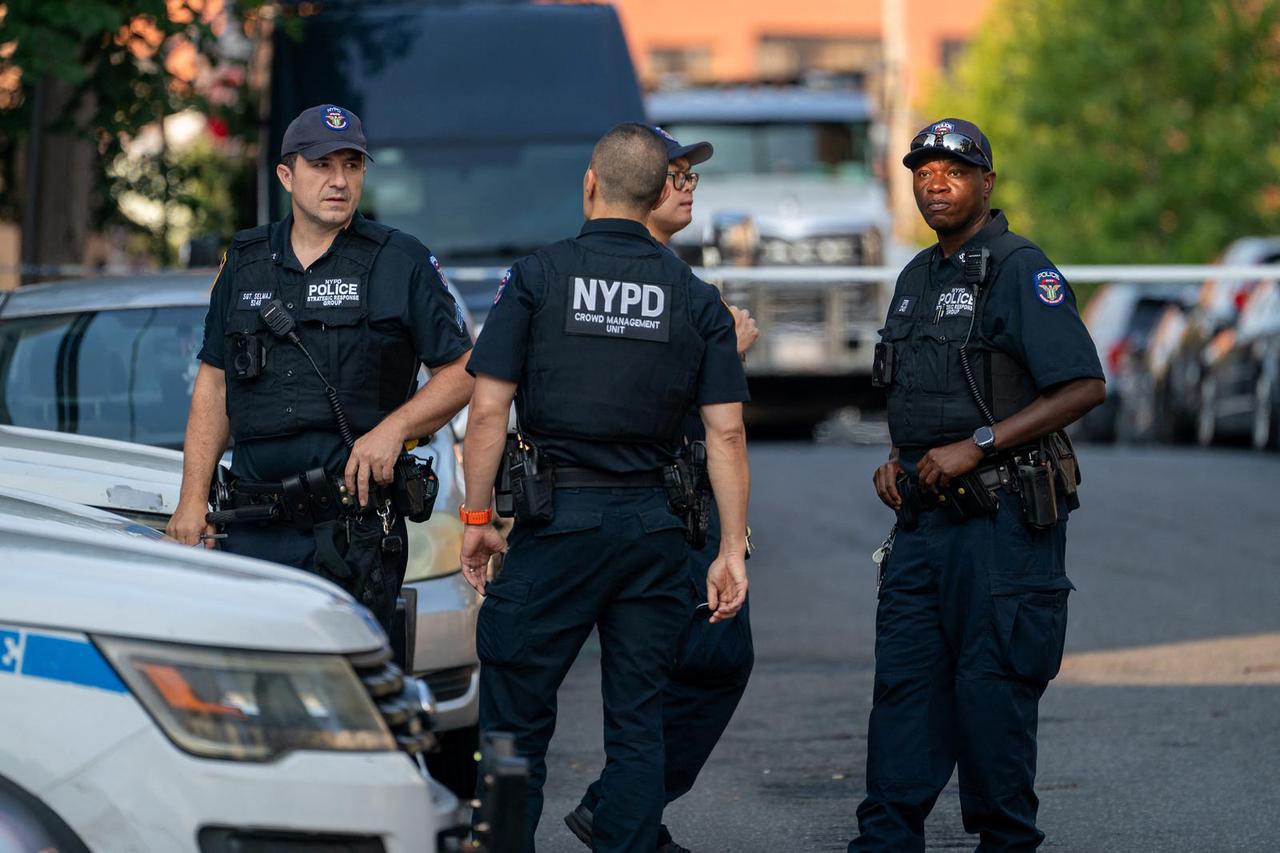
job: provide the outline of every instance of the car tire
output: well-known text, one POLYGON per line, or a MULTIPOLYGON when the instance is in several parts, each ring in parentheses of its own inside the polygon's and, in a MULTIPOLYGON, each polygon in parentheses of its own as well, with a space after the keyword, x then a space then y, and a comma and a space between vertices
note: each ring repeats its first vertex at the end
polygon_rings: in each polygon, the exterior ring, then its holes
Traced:
POLYGON ((437 733, 439 750, 426 756, 427 767, 432 777, 451 791, 464 803, 475 797, 478 772, 476 756, 479 746, 479 726, 471 726, 437 733))
POLYGON ((88 848, 68 825, 45 803, 6 778, 0 776, 0 830, 5 830, 0 838, 0 850, 55 850, 61 853, 90 853, 88 848), (7 839, 15 843, 12 848, 3 842, 7 839))
POLYGON ((1217 430, 1216 397, 1216 381, 1211 377, 1206 377, 1200 387, 1200 403, 1196 421, 1196 442, 1203 447, 1210 447, 1214 442, 1217 430))
POLYGON ((1280 446, 1280 402, 1277 385, 1280 385, 1280 377, 1274 376, 1273 372, 1264 368, 1256 385, 1251 442, 1254 448, 1260 450, 1275 449, 1280 446))

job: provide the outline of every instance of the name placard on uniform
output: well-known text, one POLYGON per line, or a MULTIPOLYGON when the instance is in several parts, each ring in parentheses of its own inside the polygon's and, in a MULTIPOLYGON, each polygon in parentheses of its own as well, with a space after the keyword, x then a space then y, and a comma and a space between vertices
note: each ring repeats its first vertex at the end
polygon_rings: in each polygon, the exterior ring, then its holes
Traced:
POLYGON ((260 308, 264 304, 272 299, 274 295, 272 291, 239 291, 237 299, 237 308, 241 310, 255 310, 260 308))
POLYGON ((621 281, 585 276, 568 276, 568 298, 566 302, 565 332, 569 334, 590 335, 662 342, 669 342, 671 327, 671 286, 621 281))
POLYGON ((360 292, 361 284, 360 280, 355 278, 326 278, 310 281, 306 287, 306 303, 309 308, 334 308, 357 307, 361 304, 360 292))

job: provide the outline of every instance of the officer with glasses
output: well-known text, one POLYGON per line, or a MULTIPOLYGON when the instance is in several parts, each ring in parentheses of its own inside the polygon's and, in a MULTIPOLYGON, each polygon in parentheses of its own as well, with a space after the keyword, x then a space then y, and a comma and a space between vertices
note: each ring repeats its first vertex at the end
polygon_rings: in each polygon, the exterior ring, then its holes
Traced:
MULTIPOLYGON (((755 660, 749 621, 749 601, 745 600, 735 619, 711 623, 709 607, 691 610, 676 646, 675 664, 662 697, 665 803, 669 804, 689 791, 730 721, 744 693, 755 660)), ((653 129, 666 145, 670 192, 644 221, 649 233, 666 247, 674 235, 690 224, 698 173, 690 169, 712 157, 714 147, 706 141, 683 145, 669 133, 656 125, 653 129)), ((719 514, 713 505, 706 547, 689 553, 686 568, 698 602, 707 602, 706 575, 718 552, 721 533, 719 514)), ((604 786, 599 778, 586 791, 579 805, 564 819, 567 826, 584 844, 591 845, 594 814, 600 803, 604 786)), ((746 310, 729 306, 734 318, 738 353, 743 359, 760 334, 755 322, 746 310)), ((706 432, 697 410, 685 417, 684 438, 689 442, 705 440, 706 432)), ((687 849, 673 840, 665 824, 658 828, 658 853, 687 853, 687 849)))
POLYGON ((1038 701, 1061 665, 1070 583, 1064 570, 1066 513, 1077 506, 1075 457, 1062 430, 1104 400, 1105 391, 1096 349, 1077 312, 1075 298, 1063 275, 1036 245, 1010 231, 1005 214, 989 206, 996 179, 990 142, 975 124, 951 117, 932 123, 917 133, 902 163, 911 170, 917 207, 939 242, 919 253, 900 274, 877 352, 872 381, 886 389, 892 452, 873 478, 878 497, 897 514, 897 525, 877 554, 880 572, 874 695, 868 730, 867 794, 857 811, 860 835, 847 846, 850 851, 924 851, 924 822, 957 765, 964 829, 981 837, 981 851, 1031 851, 1045 839, 1036 825, 1036 736, 1038 701))

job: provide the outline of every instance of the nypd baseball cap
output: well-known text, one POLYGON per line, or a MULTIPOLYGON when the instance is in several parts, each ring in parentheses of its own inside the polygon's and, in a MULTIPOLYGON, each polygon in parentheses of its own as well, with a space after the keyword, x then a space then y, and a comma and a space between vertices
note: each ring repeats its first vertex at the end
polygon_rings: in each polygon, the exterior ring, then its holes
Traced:
POLYGON ((347 149, 358 151, 371 161, 360 118, 351 111, 339 106, 329 104, 317 106, 304 110, 288 126, 284 134, 281 147, 281 158, 297 152, 306 160, 315 160, 335 151, 347 149))
POLYGON ((691 166, 710 160, 715 150, 709 142, 703 141, 683 146, 670 133, 655 125, 651 128, 666 143, 668 162, 681 157, 687 158, 691 166))
POLYGON ((902 160, 904 166, 912 168, 925 161, 949 156, 990 170, 994 169, 992 152, 989 140, 975 124, 961 119, 946 118, 931 123, 919 131, 911 142, 909 151, 902 160))

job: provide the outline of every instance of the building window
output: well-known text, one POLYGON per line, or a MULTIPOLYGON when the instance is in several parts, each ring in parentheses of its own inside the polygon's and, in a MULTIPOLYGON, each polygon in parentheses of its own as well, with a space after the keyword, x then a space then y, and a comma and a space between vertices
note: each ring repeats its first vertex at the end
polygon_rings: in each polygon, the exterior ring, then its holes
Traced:
POLYGON ((651 80, 660 83, 664 81, 701 81, 709 79, 711 70, 711 53, 707 47, 674 47, 650 49, 648 74, 651 80))
POLYGON ((970 43, 969 39, 943 39, 940 45, 940 63, 943 74, 951 74, 956 66, 963 58, 970 43))
POLYGON ((871 76, 881 62, 881 39, 874 38, 790 36, 765 34, 760 41, 758 55, 759 77, 764 80, 789 80, 798 78, 810 71, 820 71, 860 78, 871 76))

